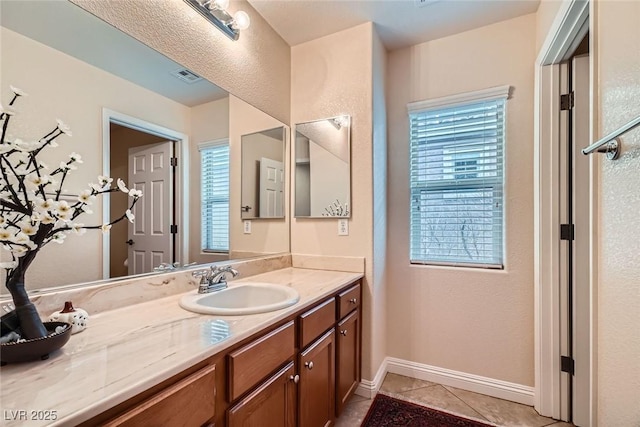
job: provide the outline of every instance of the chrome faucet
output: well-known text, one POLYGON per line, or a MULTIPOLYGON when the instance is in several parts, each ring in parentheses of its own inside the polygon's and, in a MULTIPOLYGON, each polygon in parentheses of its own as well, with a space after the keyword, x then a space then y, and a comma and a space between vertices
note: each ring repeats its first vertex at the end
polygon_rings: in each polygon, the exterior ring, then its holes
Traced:
POLYGON ((240 273, 230 266, 224 266, 220 267, 216 266, 211 266, 210 269, 197 271, 192 273, 192 276, 200 278, 198 293, 203 294, 221 290, 227 288, 226 275, 231 274, 234 278, 240 273))

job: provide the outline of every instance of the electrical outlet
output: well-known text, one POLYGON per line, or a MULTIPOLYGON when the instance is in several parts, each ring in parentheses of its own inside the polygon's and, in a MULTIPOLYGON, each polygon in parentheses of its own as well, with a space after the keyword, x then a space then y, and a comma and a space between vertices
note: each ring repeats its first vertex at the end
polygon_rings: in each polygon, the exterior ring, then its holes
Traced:
POLYGON ((342 236, 346 236, 350 234, 349 233, 348 219, 339 219, 338 222, 338 235, 342 236))
POLYGON ((244 234, 251 234, 251 221, 249 220, 245 220, 243 223, 243 228, 244 234))

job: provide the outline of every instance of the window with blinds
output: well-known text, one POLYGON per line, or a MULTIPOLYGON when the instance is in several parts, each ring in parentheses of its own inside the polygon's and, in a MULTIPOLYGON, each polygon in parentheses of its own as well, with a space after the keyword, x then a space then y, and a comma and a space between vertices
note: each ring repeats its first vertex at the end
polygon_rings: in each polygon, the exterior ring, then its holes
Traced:
POLYGON ((411 197, 410 220, 410 259, 412 263, 458 265, 472 267, 503 268, 503 220, 504 212, 503 197, 504 175, 505 104, 508 94, 508 87, 504 87, 498 94, 481 91, 474 101, 474 94, 470 94, 471 100, 448 103, 442 99, 409 104, 410 136, 410 185, 411 197))
POLYGON ((203 251, 222 252, 228 252, 229 248, 229 149, 228 140, 223 142, 207 143, 199 145, 201 157, 201 246, 203 251))

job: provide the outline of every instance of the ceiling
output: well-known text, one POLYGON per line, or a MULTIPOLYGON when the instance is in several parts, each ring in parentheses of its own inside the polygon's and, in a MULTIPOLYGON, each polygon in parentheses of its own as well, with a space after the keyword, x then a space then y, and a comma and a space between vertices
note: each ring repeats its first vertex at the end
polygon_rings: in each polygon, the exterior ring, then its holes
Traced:
MULTIPOLYGON (((252 5, 285 40, 292 46, 370 21, 374 22, 385 45, 390 50, 446 36, 536 11, 540 0, 250 0, 252 5), (417 1, 425 3, 420 7, 416 6, 417 1)), ((69 2, 64 1, 0 1, 0 14, 2 25, 24 35, 155 92, 188 106, 192 106, 224 97, 227 93, 204 79, 190 85, 171 75, 183 67, 69 2)))
POLYGON ((535 12, 541 0, 247 0, 257 10, 288 44, 292 46, 340 31, 370 21, 375 23, 378 33, 388 50, 392 50, 447 36, 535 12))

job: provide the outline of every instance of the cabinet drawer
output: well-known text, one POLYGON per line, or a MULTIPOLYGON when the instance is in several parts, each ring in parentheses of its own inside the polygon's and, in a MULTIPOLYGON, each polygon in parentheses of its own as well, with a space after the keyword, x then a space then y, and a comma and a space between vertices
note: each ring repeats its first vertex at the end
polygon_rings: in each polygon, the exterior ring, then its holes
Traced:
POLYGON ((360 306, 361 300, 361 286, 358 282, 358 284, 339 294, 337 298, 338 298, 339 310, 339 319, 341 319, 354 309, 360 306))
POLYGON ((336 316, 336 308, 335 299, 331 298, 313 309, 305 313, 300 316, 300 326, 301 348, 305 347, 319 336, 330 328, 335 324, 336 316))
POLYGON ((149 426, 184 425, 201 426, 214 417, 215 403, 215 366, 207 366, 173 385, 168 387, 137 406, 104 425, 111 427, 120 426, 124 427, 149 426))
POLYGON ((294 321, 290 321, 277 329, 229 354, 228 361, 229 401, 233 401, 251 388, 268 375, 294 356, 295 352, 295 332, 294 321))

